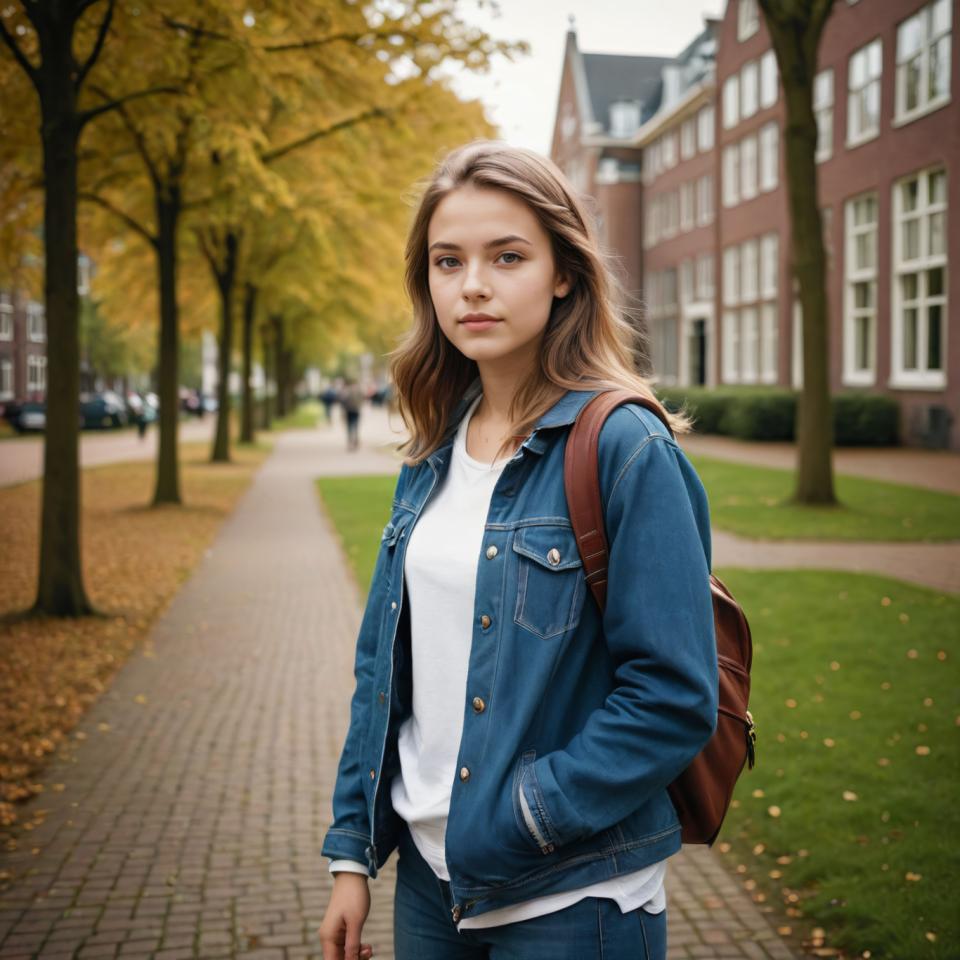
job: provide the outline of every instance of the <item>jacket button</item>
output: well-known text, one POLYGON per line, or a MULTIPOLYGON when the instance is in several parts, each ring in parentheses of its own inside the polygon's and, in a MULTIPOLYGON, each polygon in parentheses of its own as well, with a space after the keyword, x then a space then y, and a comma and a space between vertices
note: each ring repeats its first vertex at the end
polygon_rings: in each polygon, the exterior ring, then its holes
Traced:
POLYGON ((453 920, 455 923, 459 921, 461 914, 461 908, 459 904, 455 904, 451 911, 453 920))
POLYGON ((378 698, 380 703, 383 704, 385 701, 385 694, 382 690, 378 694, 378 698))
POLYGON ((494 545, 489 545, 486 551, 486 557, 489 559, 496 557, 498 553, 498 548, 494 545))
POLYGON ((461 780, 464 781, 468 780, 470 776, 470 770, 465 766, 461 768, 459 774, 461 780))
POLYGON ((481 714, 485 708, 485 704, 482 698, 478 697, 474 697, 472 702, 474 711, 481 714))
POLYGON ((555 548, 551 548, 547 555, 548 562, 554 565, 558 564, 560 561, 560 556, 559 551, 555 548))
POLYGON ((480 617, 481 626, 484 628, 488 628, 491 622, 491 618, 485 614, 480 617))
POLYGON ((369 772, 369 777, 370 775, 371 780, 375 779, 375 771, 372 767, 369 772))
POLYGON ((391 609, 395 609, 397 608, 397 604, 396 601, 392 601, 391 604, 391 609))

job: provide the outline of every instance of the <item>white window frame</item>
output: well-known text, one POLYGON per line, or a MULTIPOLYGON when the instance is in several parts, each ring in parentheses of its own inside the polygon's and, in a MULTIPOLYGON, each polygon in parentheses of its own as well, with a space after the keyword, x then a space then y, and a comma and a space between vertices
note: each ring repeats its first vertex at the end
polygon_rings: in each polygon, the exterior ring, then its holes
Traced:
POLYGON ((779 237, 777 232, 772 232, 764 235, 760 238, 760 267, 759 294, 761 299, 776 299, 779 285, 779 237))
POLYGON ((663 169, 668 170, 676 166, 678 161, 677 150, 677 137, 676 132, 671 131, 661 136, 661 154, 663 169))
POLYGON ((679 272, 679 293, 681 306, 696 300, 694 273, 694 262, 691 258, 687 258, 680 263, 679 272))
POLYGON ((735 73, 727 77, 723 85, 722 108, 722 120, 724 129, 731 129, 739 123, 739 74, 735 73))
POLYGON ((739 290, 740 286, 740 247, 735 243, 724 248, 722 264, 723 276, 722 302, 725 307, 734 307, 738 305, 740 298, 739 290))
POLYGON ((777 383, 778 347, 779 332, 777 320, 777 301, 769 302, 762 302, 760 309, 760 334, 761 338, 760 381, 766 384, 777 383))
POLYGON ((951 52, 952 6, 950 0, 934 0, 900 23, 897 30, 895 111, 894 126, 906 124, 939 108, 950 102, 951 76, 951 52), (938 46, 945 48, 946 74, 946 89, 937 95, 930 96, 929 91, 931 64, 934 49, 938 46), (922 97, 912 109, 906 107, 907 77, 911 62, 918 61, 919 71, 918 82, 922 97), (903 48, 911 27, 922 33, 919 50, 908 52, 903 48), (935 16, 939 12, 942 23, 935 23, 935 16))
POLYGON ((738 383, 740 375, 739 358, 739 315, 736 309, 723 310, 722 317, 722 357, 723 383, 738 383))
POLYGON ((741 139, 739 146, 740 185, 740 197, 742 201, 750 200, 758 196, 759 152, 757 134, 751 134, 741 139))
POLYGON ((757 0, 738 0, 737 19, 737 36, 738 42, 744 42, 759 31, 759 13, 757 0))
POLYGON ((712 253, 697 255, 696 262, 696 299, 702 301, 711 301, 715 295, 714 276, 714 257, 712 253))
POLYGON ((699 152, 707 152, 713 149, 715 140, 715 111, 713 106, 709 104, 702 107, 697 114, 697 139, 699 152))
POLYGON ((722 202, 724 207, 733 207, 740 203, 740 178, 739 155, 739 144, 727 144, 723 149, 722 160, 722 202))
POLYGON ((757 60, 746 62, 742 67, 740 73, 740 119, 746 119, 756 114, 759 108, 759 64, 757 60))
POLYGON ((695 185, 694 181, 689 181, 682 184, 679 189, 679 204, 680 232, 686 232, 693 229, 695 224, 695 185))
POLYGON ((744 303, 753 303, 759 298, 759 273, 760 265, 759 242, 755 238, 742 242, 740 249, 740 266, 741 274, 739 290, 739 302, 744 303))
POLYGON ((640 105, 638 101, 619 100, 612 102, 609 108, 610 136, 618 138, 627 138, 632 136, 638 128, 640 123, 640 105))
POLYGON ((759 102, 760 109, 768 109, 776 104, 779 93, 778 69, 775 52, 771 49, 766 51, 760 59, 759 102))
POLYGON ((852 53, 848 61, 847 134, 846 144, 849 149, 876 138, 879 134, 882 121, 882 72, 883 50, 881 38, 875 38, 852 53), (867 127, 862 124, 863 109, 866 101, 872 95, 871 90, 875 90, 876 100, 876 112, 875 125, 867 127), (863 75, 855 82, 854 75, 858 72, 863 75), (871 72, 876 67, 876 73, 871 72))
POLYGON ((877 311, 877 273, 879 218, 878 195, 874 190, 846 200, 845 211, 844 263, 845 267, 844 288, 843 379, 845 385, 857 386, 872 385, 876 379, 877 311), (868 320, 868 367, 860 369, 855 366, 857 347, 857 328, 859 320, 868 320), (865 266, 858 264, 856 253, 858 239, 871 238, 872 264, 865 266), (869 284, 872 288, 872 308, 856 307, 855 296, 858 284, 869 284), (873 201, 873 221, 868 223, 856 224, 857 205, 869 200, 873 201))
POLYGON ((814 79, 813 98, 813 108, 817 125, 818 134, 815 158, 818 163, 827 161, 832 157, 833 149, 834 83, 834 72, 832 68, 826 68, 816 74, 814 79))
MULTIPOLYGON (((889 385, 894 388, 919 389, 945 389, 949 326, 947 321, 949 278, 946 249, 947 225, 947 200, 931 202, 928 194, 932 174, 947 175, 944 167, 937 166, 918 171, 893 183, 893 275, 891 333, 891 374, 889 385), (903 277, 911 274, 917 274, 917 369, 904 368, 903 344, 904 322, 903 277), (926 369, 929 329, 927 311, 937 305, 941 306, 940 369, 926 369), (903 258, 903 226, 907 220, 918 220, 919 244, 918 256, 908 261, 903 258), (929 239, 932 216, 942 215, 943 253, 929 253, 929 239), (903 208, 903 187, 912 180, 918 180, 917 209, 906 213, 903 208), (927 287, 929 270, 943 269, 943 294, 930 296, 927 287)), ((944 181, 944 197, 949 185, 944 181)))
POLYGON ((758 308, 756 304, 743 308, 739 311, 740 357, 740 383, 756 383, 759 377, 760 359, 760 321, 758 308))
POLYGON ((760 192, 768 192, 777 188, 779 181, 779 126, 777 121, 771 121, 761 127, 759 133, 759 146, 758 179, 760 192))
POLYGON ((692 158, 697 153, 697 128, 696 117, 690 117, 682 122, 680 133, 680 149, 681 159, 686 160, 692 158))
POLYGON ((46 356, 39 354, 27 354, 27 388, 28 392, 45 392, 47 384, 46 372, 47 360, 46 356))
POLYGON ((43 304, 37 301, 29 301, 27 305, 27 323, 28 339, 33 342, 46 342, 46 337, 45 309, 43 304))
POLYGON ((13 399, 14 395, 13 374, 14 370, 12 358, 6 357, 2 357, 0 360, 0 401, 7 401, 13 399))
POLYGON ((708 173, 699 178, 697 182, 697 225, 706 226, 713 222, 714 216, 713 175, 708 173))
POLYGON ((9 294, 0 292, 0 340, 9 341, 13 340, 14 320, 14 308, 12 300, 9 294))

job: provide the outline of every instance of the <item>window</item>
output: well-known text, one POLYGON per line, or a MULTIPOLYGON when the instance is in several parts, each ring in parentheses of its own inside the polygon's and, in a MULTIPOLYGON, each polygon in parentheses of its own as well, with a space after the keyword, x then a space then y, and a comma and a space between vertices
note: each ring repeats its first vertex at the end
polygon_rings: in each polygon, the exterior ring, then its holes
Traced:
POLYGON ((0 340, 12 340, 13 336, 14 309, 10 295, 5 293, 0 293, 0 340))
POLYGON ((733 206, 739 203, 739 154, 738 145, 734 144, 724 148, 723 155, 723 182, 722 186, 723 200, 723 206, 728 207, 733 206))
POLYGON ((694 156, 696 152, 696 118, 691 118, 683 122, 681 129, 681 139, 680 144, 681 158, 685 160, 694 156))
POLYGON ((739 121, 739 74, 733 74, 725 80, 723 88, 723 123, 724 129, 729 129, 735 126, 739 121))
POLYGON ((739 267, 740 251, 738 246, 732 245, 724 249, 723 258, 723 305, 728 306, 736 306, 739 300, 740 265, 739 267))
POLYGON ((761 191, 765 192, 775 189, 778 184, 779 163, 778 148, 779 129, 776 122, 770 122, 762 127, 759 134, 760 144, 759 177, 759 186, 761 191))
POLYGON ((13 399, 14 395, 13 380, 13 361, 7 358, 0 358, 0 400, 4 401, 13 399))
POLYGON ((596 184, 616 184, 619 180, 619 163, 617 159, 612 157, 602 157, 598 162, 595 178, 596 184))
POLYGON ((848 72, 848 113, 847 140, 849 145, 856 145, 877 136, 879 132, 881 91, 880 80, 882 69, 882 47, 880 39, 876 39, 853 54, 850 58, 848 72))
POLYGON ((659 229, 660 238, 670 238, 676 235, 678 230, 678 194, 676 189, 662 195, 659 199, 660 208, 659 229))
POLYGON ((739 299, 744 302, 755 301, 758 297, 759 263, 758 240, 748 240, 741 245, 740 255, 741 273, 740 294, 739 299))
POLYGON ((951 10, 950 0, 935 0, 901 23, 897 31, 896 111, 898 121, 905 121, 936 108, 949 100, 950 90, 951 10))
POLYGON ((814 81, 813 100, 813 107, 817 125, 817 136, 816 159, 818 163, 829 159, 832 155, 833 143, 833 105, 834 101, 833 82, 833 69, 825 69, 817 74, 814 81))
POLYGON ((694 225, 694 183, 691 181, 680 186, 680 227, 681 231, 687 231, 693 229, 694 225))
POLYGON ((762 237, 760 243, 760 296, 764 299, 773 299, 777 297, 779 268, 778 255, 778 233, 769 233, 762 237))
POLYGON ((46 390, 46 373, 47 357, 30 353, 27 357, 27 390, 30 391, 42 392, 46 390))
POLYGON ((756 382, 758 378, 760 338, 758 320, 758 310, 754 305, 740 311, 741 360, 740 365, 740 381, 745 383, 756 382))
POLYGON ((668 170, 674 167, 677 162, 677 134, 672 132, 664 135, 661 139, 662 161, 663 169, 668 170))
POLYGON ((759 30, 759 14, 757 0, 739 0, 737 15, 737 35, 738 41, 743 41, 754 35, 759 30))
POLYGON ((739 318, 736 310, 727 310, 722 314, 722 350, 723 382, 732 383, 738 382, 740 373, 739 354, 739 318))
POLYGON ((758 109, 759 85, 759 67, 756 61, 745 63, 741 70, 740 85, 740 113, 741 119, 745 119, 756 113, 758 109))
POLYGON ((777 302, 763 303, 761 309, 761 344, 760 367, 760 381, 766 383, 777 383, 777 375, 778 333, 777 314, 777 302))
POLYGON ((678 367, 677 315, 678 304, 677 297, 677 270, 672 268, 660 272, 656 280, 657 307, 652 316, 651 331, 651 350, 653 366, 659 380, 669 382, 676 382, 678 367))
POLYGON ((701 226, 709 225, 713 220, 714 215, 713 186, 713 177, 710 173, 700 178, 697 182, 697 223, 701 226))
POLYGON ((850 385, 874 383, 877 291, 877 194, 869 193, 851 200, 846 203, 845 284, 843 345, 843 364, 844 382, 850 385))
POLYGON ((613 137, 619 137, 623 138, 632 136, 639 127, 640 115, 640 106, 637 101, 619 100, 610 104, 610 132, 613 137))
POLYGON ((696 297, 700 300, 712 300, 714 293, 714 264, 713 255, 708 253, 698 256, 696 262, 696 297))
POLYGON ((688 303, 694 299, 694 285, 693 262, 691 259, 685 259, 680 266, 680 293, 682 303, 688 303))
POLYGON ((697 133, 699 149, 702 153, 713 149, 714 143, 714 131, 715 115, 713 106, 708 105, 701 108, 697 115, 697 133))
POLYGON ((769 108, 776 103, 778 95, 778 73, 775 52, 769 49, 760 59, 759 104, 761 109, 769 108))
POLYGON ((27 324, 28 338, 32 341, 41 342, 46 339, 45 308, 43 304, 34 301, 30 301, 27 306, 27 324))
POLYGON ((947 281, 945 232, 946 202, 946 172, 941 169, 923 172, 894 185, 894 252, 892 386, 944 386, 947 281))
POLYGON ((740 193, 743 200, 753 199, 757 194, 757 166, 758 160, 757 155, 758 147, 757 138, 754 134, 743 138, 740 143, 740 193))
POLYGON ((652 246, 657 242, 658 236, 658 226, 657 222, 658 210, 657 202, 655 198, 651 198, 647 204, 646 213, 644 237, 644 244, 647 249, 652 246))

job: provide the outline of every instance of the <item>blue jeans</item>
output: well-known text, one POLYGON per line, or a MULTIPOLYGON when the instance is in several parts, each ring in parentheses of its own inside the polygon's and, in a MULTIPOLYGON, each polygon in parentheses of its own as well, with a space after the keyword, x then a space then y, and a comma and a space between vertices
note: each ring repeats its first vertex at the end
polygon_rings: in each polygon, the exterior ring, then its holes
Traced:
POLYGON ((563 909, 525 920, 486 928, 457 930, 451 915, 453 904, 449 883, 438 878, 416 848, 408 828, 404 827, 399 844, 394 909, 395 960, 612 960, 666 960, 667 911, 651 914, 640 907, 623 914, 614 899, 588 896, 563 909))

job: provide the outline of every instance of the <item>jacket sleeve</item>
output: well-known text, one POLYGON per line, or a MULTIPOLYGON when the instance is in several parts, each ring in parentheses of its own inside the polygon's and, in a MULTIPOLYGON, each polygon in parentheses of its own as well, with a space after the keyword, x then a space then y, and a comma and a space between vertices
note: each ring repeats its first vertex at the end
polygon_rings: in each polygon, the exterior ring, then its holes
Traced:
POLYGON ((717 722, 718 674, 710 574, 710 536, 707 498, 699 478, 677 444, 664 434, 647 435, 616 474, 605 509, 609 553, 607 597, 603 620, 603 635, 615 666, 613 689, 566 746, 535 759, 533 777, 523 778, 520 789, 552 842, 559 845, 588 836, 615 824, 641 806, 682 772, 711 737, 717 722))
MULTIPOLYGON (((370 719, 373 680, 382 611, 377 607, 378 599, 377 582, 384 560, 383 549, 381 545, 357 638, 354 667, 355 687, 350 703, 350 721, 339 761, 332 799, 333 821, 324 838, 320 854, 335 860, 350 860, 362 863, 370 862, 368 852, 371 842, 371 829, 363 778, 368 772, 360 767, 363 762, 361 754, 363 742, 370 719)), ((403 488, 407 468, 404 464, 393 495, 396 500, 403 488)))

